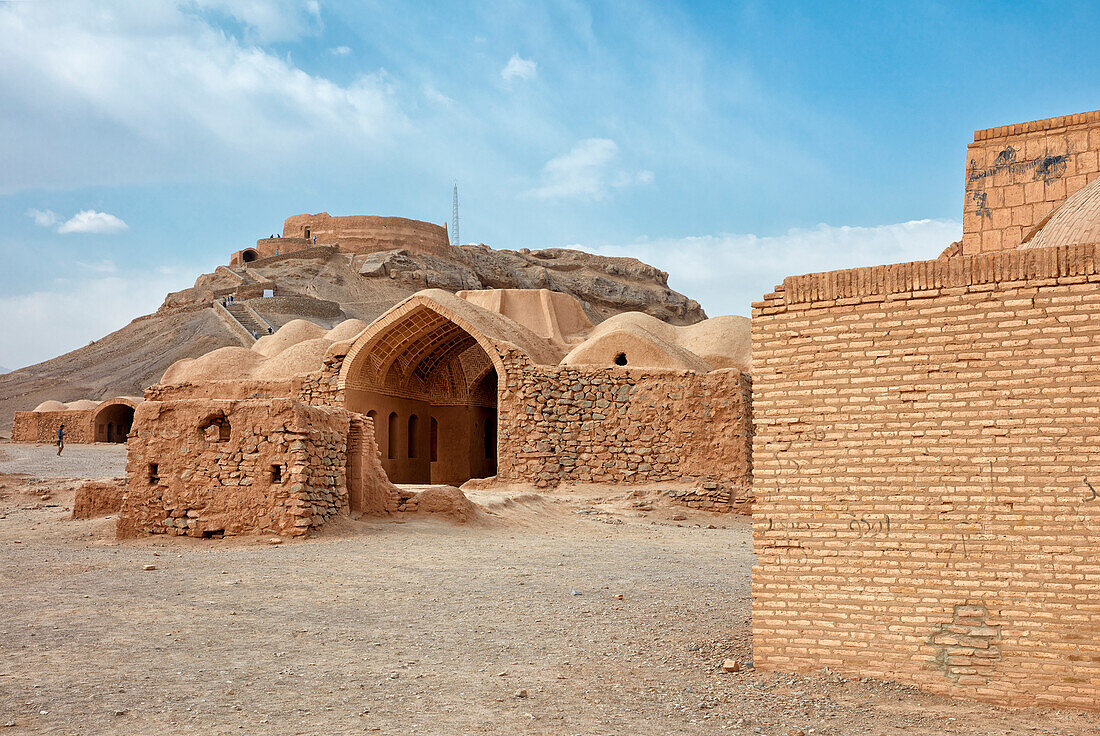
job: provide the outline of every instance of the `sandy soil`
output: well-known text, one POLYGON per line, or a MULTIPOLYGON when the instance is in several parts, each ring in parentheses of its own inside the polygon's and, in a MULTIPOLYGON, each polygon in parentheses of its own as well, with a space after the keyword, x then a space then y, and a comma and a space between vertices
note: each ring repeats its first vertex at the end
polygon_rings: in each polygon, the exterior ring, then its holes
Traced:
POLYGON ((67 444, 59 458, 56 445, 37 445, 0 443, 0 474, 28 474, 40 478, 76 478, 87 479, 103 477, 120 477, 125 475, 126 444, 67 444))
MULTIPOLYGON (((725 657, 750 660, 749 577, 752 558, 747 519, 696 513, 622 493, 593 496, 593 489, 550 495, 478 491, 471 494, 486 510, 487 521, 470 526, 424 517, 364 522, 343 520, 317 538, 271 546, 266 538, 202 540, 156 538, 118 544, 113 538, 113 518, 68 521, 74 481, 9 474, 47 464, 47 458, 0 444, 6 475, 0 477, 0 734, 459 734, 789 734, 1100 734, 1100 715, 1039 711, 1012 711, 929 696, 892 683, 864 682, 824 673, 808 676, 720 672, 725 657)), ((109 476, 120 466, 116 448, 93 447, 84 459, 89 476, 109 476)))

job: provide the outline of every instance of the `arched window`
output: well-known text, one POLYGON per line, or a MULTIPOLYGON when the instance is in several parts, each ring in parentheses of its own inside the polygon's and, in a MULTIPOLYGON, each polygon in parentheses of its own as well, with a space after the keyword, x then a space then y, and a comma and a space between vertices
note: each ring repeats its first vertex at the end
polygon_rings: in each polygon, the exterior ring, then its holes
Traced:
POLYGON ((388 459, 395 459, 397 455, 398 417, 395 412, 390 412, 388 419, 388 450, 387 455, 388 459))
POLYGON ((417 415, 413 414, 408 418, 407 433, 407 455, 410 459, 418 457, 417 449, 418 437, 418 419, 417 415))
POLYGON ((430 417, 430 439, 429 456, 430 462, 436 462, 438 458, 438 424, 435 417, 430 417))

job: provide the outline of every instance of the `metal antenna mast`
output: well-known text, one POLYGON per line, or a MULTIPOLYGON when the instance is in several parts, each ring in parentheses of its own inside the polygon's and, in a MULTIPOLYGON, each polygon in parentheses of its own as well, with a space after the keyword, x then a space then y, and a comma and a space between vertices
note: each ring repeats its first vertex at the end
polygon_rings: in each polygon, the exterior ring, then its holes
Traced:
POLYGON ((457 182, 455 180, 453 192, 453 210, 452 221, 451 244, 456 246, 460 244, 459 231, 459 206, 457 182))

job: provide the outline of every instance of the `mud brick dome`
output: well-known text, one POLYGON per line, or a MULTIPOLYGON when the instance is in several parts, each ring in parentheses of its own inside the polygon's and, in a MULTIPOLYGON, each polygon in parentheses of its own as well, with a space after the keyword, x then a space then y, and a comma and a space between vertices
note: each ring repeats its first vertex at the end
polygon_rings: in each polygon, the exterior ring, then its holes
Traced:
POLYGON ((1046 219, 1040 224, 1032 237, 1019 246, 1026 249, 1078 244, 1088 244, 1100 242, 1100 179, 1094 179, 1091 183, 1071 196, 1046 219))

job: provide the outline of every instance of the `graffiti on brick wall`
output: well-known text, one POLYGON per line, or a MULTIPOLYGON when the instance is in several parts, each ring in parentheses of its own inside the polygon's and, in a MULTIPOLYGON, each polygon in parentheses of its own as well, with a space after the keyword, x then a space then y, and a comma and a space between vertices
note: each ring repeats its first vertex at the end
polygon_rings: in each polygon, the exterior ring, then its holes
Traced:
POLYGON ((992 213, 987 204, 986 192, 980 190, 984 185, 984 180, 999 173, 1006 172, 1015 177, 1031 175, 1033 181, 1049 182, 1061 178, 1066 171, 1068 156, 1064 154, 1058 155, 1045 154, 1030 160, 1019 160, 1016 148, 1007 145, 997 156, 991 165, 980 168, 975 160, 970 161, 967 171, 967 196, 976 213, 989 218, 992 213))
POLYGON ((1016 176, 1025 175, 1030 172, 1034 181, 1050 182, 1063 176, 1066 169, 1068 156, 1064 154, 1058 155, 1045 154, 1030 160, 1022 161, 1018 160, 1017 151, 1011 146, 1007 146, 998 155, 991 165, 983 168, 978 166, 976 161, 972 160, 968 166, 967 177, 968 184, 990 177, 998 173, 1006 172, 1016 176))
POLYGON ((856 517, 849 520, 848 529, 856 534, 859 538, 878 536, 884 536, 889 534, 891 522, 889 515, 884 515, 880 518, 856 517))

